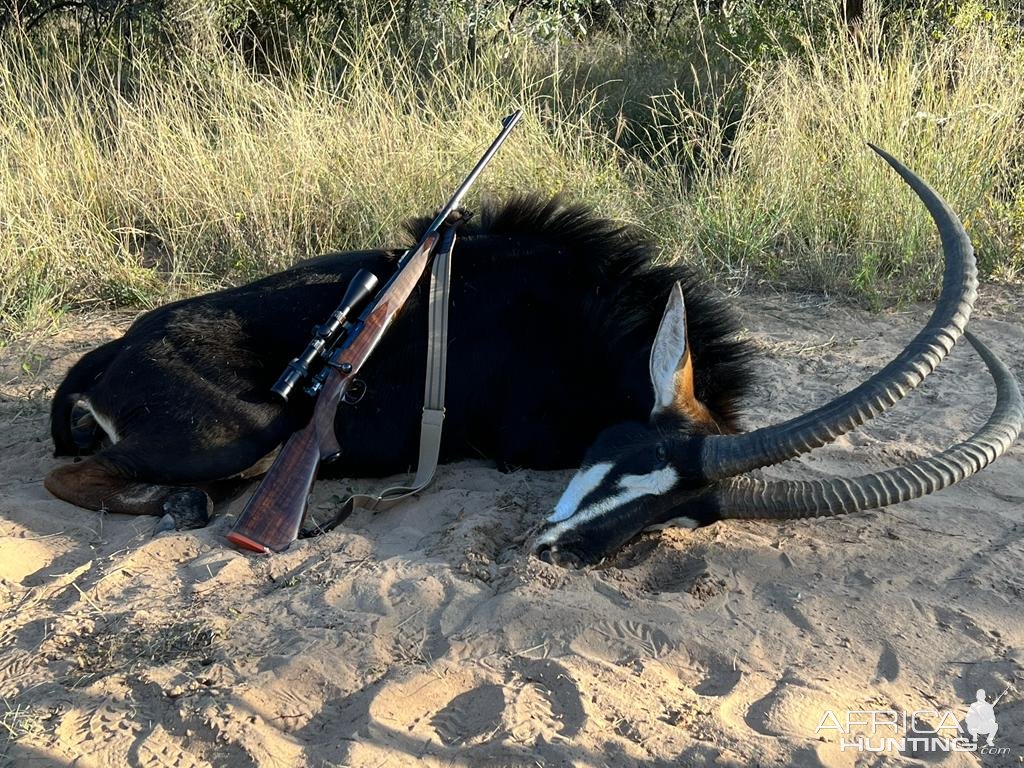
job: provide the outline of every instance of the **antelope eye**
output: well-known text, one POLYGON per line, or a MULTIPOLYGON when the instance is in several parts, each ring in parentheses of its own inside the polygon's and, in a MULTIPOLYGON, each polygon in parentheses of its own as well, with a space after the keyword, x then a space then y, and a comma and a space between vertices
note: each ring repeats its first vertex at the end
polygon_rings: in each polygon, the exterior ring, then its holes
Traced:
POLYGON ((663 462, 667 460, 667 451, 664 445, 658 444, 656 451, 656 457, 659 462, 663 462))

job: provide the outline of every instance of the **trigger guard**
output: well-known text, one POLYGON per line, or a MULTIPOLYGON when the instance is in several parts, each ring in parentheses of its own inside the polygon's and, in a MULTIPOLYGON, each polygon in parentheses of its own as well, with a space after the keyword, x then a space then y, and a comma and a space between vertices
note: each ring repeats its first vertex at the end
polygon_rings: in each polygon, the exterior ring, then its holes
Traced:
POLYGON ((349 405, 355 405, 359 403, 365 395, 368 388, 364 380, 358 379, 353 379, 347 390, 342 398, 342 402, 349 405))

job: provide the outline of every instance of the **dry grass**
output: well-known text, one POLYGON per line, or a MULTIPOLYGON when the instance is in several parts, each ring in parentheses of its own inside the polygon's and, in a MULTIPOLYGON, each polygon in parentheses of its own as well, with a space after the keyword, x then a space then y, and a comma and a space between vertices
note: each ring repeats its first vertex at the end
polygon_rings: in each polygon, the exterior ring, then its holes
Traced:
POLYGON ((36 709, 23 704, 16 704, 0 697, 0 704, 3 708, 0 712, 0 757, 4 756, 9 745, 25 737, 39 734, 44 730, 47 715, 36 709))
MULTIPOLYGON (((52 322, 69 308, 125 306, 143 307, 252 277, 326 250, 394 244, 401 236, 401 221, 442 204, 512 106, 523 106, 528 116, 479 185, 495 193, 531 188, 593 202, 602 212, 648 227, 672 257, 688 258, 718 277, 757 275, 803 287, 852 293, 874 301, 923 296, 932 291, 936 263, 929 223, 895 177, 863 147, 869 139, 887 148, 935 184, 968 221, 987 271, 1012 280, 1021 272, 1024 210, 1018 175, 1024 72, 1024 48, 996 22, 967 20, 938 41, 920 29, 884 30, 873 20, 856 36, 837 32, 791 56, 735 63, 726 77, 708 59, 672 87, 643 97, 648 124, 625 123, 604 99, 620 89, 614 83, 592 86, 551 50, 517 38, 493 46, 471 64, 438 48, 425 60, 393 50, 388 21, 367 26, 361 39, 344 46, 309 41, 285 71, 259 76, 196 25, 193 44, 169 62, 164 51, 136 49, 89 60, 56 38, 34 46, 14 39, 0 45, 0 331, 6 336, 52 322), (739 120, 727 107, 742 104, 739 120)), ((622 50, 604 60, 603 71, 631 72, 622 50)))
POLYGON ((65 685, 72 688, 87 685, 97 679, 110 675, 132 675, 139 667, 168 664, 184 667, 189 665, 208 666, 221 636, 220 631, 207 622, 193 619, 174 620, 154 623, 143 623, 122 615, 97 613, 94 618, 84 620, 73 630, 57 632, 47 640, 43 648, 43 655, 64 665, 64 671, 60 678, 65 685))
POLYGON ((498 118, 515 105, 524 104, 532 115, 489 170, 486 184, 494 190, 570 188, 588 198, 627 194, 614 174, 613 149, 602 149, 583 116, 542 124, 541 82, 528 83, 515 62, 500 62, 502 73, 455 67, 424 78, 384 57, 373 28, 356 49, 321 48, 291 70, 272 77, 253 74, 244 63, 213 46, 200 46, 168 66, 143 51, 130 94, 120 91, 115 73, 84 63, 54 39, 44 61, 7 48, 0 51, 0 137, 6 162, 0 164, 0 218, 6 227, 0 247, 0 314, 8 327, 40 324, 64 307, 96 304, 145 306, 282 267, 321 251, 394 242, 405 219, 440 205, 495 131, 498 118))
POLYGON ((838 35, 747 77, 749 96, 728 166, 715 172, 696 198, 698 227, 693 236, 701 251, 730 265, 751 264, 772 277, 794 285, 859 294, 875 302, 930 294, 942 267, 933 255, 934 227, 920 204, 881 160, 865 148, 868 141, 888 150, 937 188, 969 226, 984 271, 1012 279, 1024 268, 1021 244, 1006 233, 1013 216, 1008 200, 1021 201, 1018 165, 1024 150, 1024 137, 1018 128, 1024 109, 1024 45, 991 26, 968 24, 935 41, 918 28, 886 29, 872 19, 855 35, 838 35))

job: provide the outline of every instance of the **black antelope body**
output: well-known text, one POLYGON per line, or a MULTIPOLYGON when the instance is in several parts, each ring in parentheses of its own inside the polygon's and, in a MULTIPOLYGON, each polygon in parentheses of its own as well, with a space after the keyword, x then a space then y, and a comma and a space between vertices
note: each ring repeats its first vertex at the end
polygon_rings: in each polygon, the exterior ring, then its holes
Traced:
MULTIPOLYGON (((455 252, 449 338, 447 405, 442 461, 485 456, 505 467, 579 468, 533 546, 540 558, 571 567, 594 563, 649 526, 680 517, 700 526, 725 518, 814 516, 856 511, 912 499, 954 483, 993 461, 1017 438, 1024 416, 1020 392, 1010 372, 977 340, 967 334, 997 381, 997 404, 991 418, 973 437, 934 457, 854 479, 766 482, 745 477, 743 473, 800 455, 834 439, 891 406, 928 376, 964 331, 975 295, 976 273, 971 245, 959 220, 927 185, 896 161, 881 153, 925 203, 939 229, 946 260, 943 288, 931 321, 892 363, 845 396, 786 423, 737 435, 738 407, 750 381, 750 355, 725 307, 682 265, 653 265, 654 249, 632 230, 616 226, 582 208, 527 197, 485 209, 479 224, 465 226, 455 252)), ((245 478, 261 473, 278 445, 310 415, 311 404, 299 398, 284 406, 268 392, 281 369, 306 343, 310 327, 331 312, 350 277, 362 267, 387 276, 397 253, 370 251, 323 256, 251 284, 168 305, 141 316, 122 338, 88 353, 70 372, 53 399, 52 433, 58 455, 91 454, 87 459, 51 471, 45 485, 53 494, 85 508, 205 519, 210 502, 245 478)), ((378 476, 405 471, 415 463, 426 354, 426 309, 422 284, 362 374, 370 387, 360 403, 341 406, 334 424, 342 451, 321 475, 378 476)))

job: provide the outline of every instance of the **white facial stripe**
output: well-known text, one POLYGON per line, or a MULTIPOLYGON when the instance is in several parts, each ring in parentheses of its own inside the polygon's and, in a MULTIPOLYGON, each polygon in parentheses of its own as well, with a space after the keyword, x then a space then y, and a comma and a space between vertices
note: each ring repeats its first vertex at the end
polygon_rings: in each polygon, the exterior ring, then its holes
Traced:
POLYGON ((548 519, 558 523, 537 539, 536 545, 554 544, 566 531, 621 507, 634 500, 646 495, 660 495, 672 489, 678 481, 678 473, 671 467, 666 467, 644 475, 624 475, 619 482, 620 493, 607 498, 580 511, 568 518, 561 518, 557 521, 548 519))
POLYGON ((572 516, 577 510, 583 499, 596 488, 612 469, 612 463, 600 463, 592 466, 582 472, 577 473, 573 478, 557 504, 553 513, 546 521, 554 523, 562 521, 572 516))
POLYGON ((653 472, 642 475, 631 475, 623 476, 619 482, 619 487, 644 494, 661 494, 666 492, 674 486, 678 479, 678 475, 672 467, 668 466, 653 472))
POLYGON ((86 399, 82 399, 80 402, 90 413, 98 425, 106 434, 112 445, 116 444, 120 439, 111 420, 101 413, 86 399))

